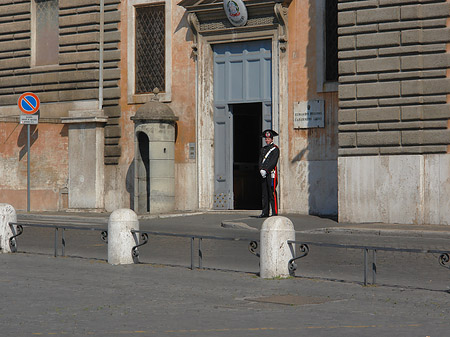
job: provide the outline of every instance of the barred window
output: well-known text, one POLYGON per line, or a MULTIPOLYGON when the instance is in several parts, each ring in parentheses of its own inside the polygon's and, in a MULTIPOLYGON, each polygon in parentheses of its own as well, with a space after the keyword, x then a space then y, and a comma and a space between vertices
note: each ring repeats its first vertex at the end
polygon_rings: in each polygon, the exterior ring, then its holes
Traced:
POLYGON ((325 15, 326 37, 326 48, 326 62, 325 77, 326 81, 338 81, 338 35, 337 31, 338 25, 338 19, 337 0, 326 0, 325 15))
POLYGON ((157 5, 142 7, 136 7, 135 40, 135 61, 136 65, 135 78, 135 90, 136 94, 141 94, 150 93, 157 87, 161 93, 165 91, 165 7, 163 3, 157 5))
POLYGON ((47 65, 58 64, 59 40, 59 9, 58 0, 35 0, 34 7, 34 35, 35 37, 33 45, 34 49, 34 65, 38 66, 47 65))

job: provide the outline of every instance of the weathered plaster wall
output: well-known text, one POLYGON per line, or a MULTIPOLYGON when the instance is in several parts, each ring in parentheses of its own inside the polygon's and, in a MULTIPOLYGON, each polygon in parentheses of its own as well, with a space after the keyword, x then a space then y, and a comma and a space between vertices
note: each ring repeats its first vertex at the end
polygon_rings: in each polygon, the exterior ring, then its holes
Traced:
MULTIPOLYGON (((280 161, 281 178, 280 185, 281 212, 337 214, 337 94, 333 92, 327 93, 317 93, 316 70, 315 1, 293 1, 289 7, 288 48, 286 52, 276 51, 282 61, 274 66, 279 67, 275 75, 279 76, 275 102, 278 102, 275 126, 279 125, 282 134, 280 138, 282 154, 280 161), (325 129, 293 130, 293 102, 325 98, 325 129)), ((179 118, 177 123, 175 149, 175 171, 176 209, 187 210, 212 207, 213 183, 213 175, 208 174, 212 171, 213 153, 212 149, 213 129, 205 127, 212 116, 212 106, 204 106, 196 107, 196 96, 200 97, 199 102, 211 102, 205 97, 212 93, 212 85, 209 81, 212 77, 210 64, 206 64, 210 56, 209 45, 200 36, 199 51, 203 56, 198 65, 198 92, 196 92, 196 65, 191 48, 193 37, 186 20, 185 10, 172 1, 172 65, 171 69, 172 79, 170 107, 179 118), (189 159, 189 143, 196 143, 197 150, 196 159, 189 159), (197 121, 196 111, 201 112, 201 118, 197 121)), ((130 15, 125 4, 121 4, 121 79, 119 84, 121 88, 121 140, 122 155, 117 166, 106 166, 106 188, 105 202, 107 211, 122 207, 130 207, 133 203, 133 192, 134 124, 130 119, 135 113, 140 104, 129 104, 127 97, 128 88, 127 77, 128 56, 127 51, 127 24, 130 15)), ((273 48, 279 48, 276 39, 273 48)))
MULTIPOLYGON (((68 177, 68 136, 67 125, 40 123, 36 126, 31 126, 30 181, 31 181, 30 204, 30 210, 55 210, 67 208, 67 195, 65 191, 68 177)), ((0 122, 0 202, 8 203, 18 210, 27 210, 27 126, 18 123, 0 122)))
MULTIPOLYGON (((179 118, 176 129, 175 152, 175 208, 182 210, 190 210, 198 208, 196 188, 197 184, 196 163, 195 159, 189 159, 188 143, 194 143, 196 139, 195 116, 195 65, 192 53, 192 36, 187 23, 184 9, 178 6, 176 1, 172 1, 172 33, 171 37, 172 63, 171 73, 172 73, 171 101, 167 103, 179 118)), ((141 104, 129 104, 127 98, 128 87, 127 78, 128 65, 127 44, 128 34, 127 25, 130 15, 127 11, 127 6, 122 1, 120 5, 121 19, 120 29, 121 33, 121 79, 119 83, 121 90, 121 98, 120 103, 122 114, 120 119, 121 133, 120 144, 123 152, 118 165, 105 167, 105 208, 109 211, 123 207, 133 207, 134 175, 133 161, 134 157, 134 124, 130 119, 136 112, 141 104)))
MULTIPOLYGON (((189 143, 196 143, 196 73, 195 62, 192 47, 191 49, 193 38, 192 31, 188 29, 188 24, 185 13, 185 9, 176 5, 179 1, 174 1, 172 6, 173 18, 172 26, 174 30, 172 40, 173 65, 172 74, 173 78, 172 87, 172 101, 170 105, 175 114, 180 119, 177 123, 177 130, 175 146, 175 171, 176 209, 185 210, 192 210, 198 208, 197 188, 197 172, 196 159, 189 159, 189 143)), ((198 158, 198 152, 195 157, 198 158)))
POLYGON ((337 92, 317 92, 317 68, 322 56, 317 54, 316 35, 317 17, 315 1, 293 1, 289 8, 289 38, 288 42, 289 74, 288 135, 280 146, 287 146, 288 150, 285 157, 280 159, 280 163, 283 175, 280 179, 286 180, 280 185, 282 211, 290 213, 321 214, 333 215, 337 213, 337 100, 337 92), (325 99, 325 128, 294 129, 293 107, 295 102, 307 101, 314 99, 325 99))

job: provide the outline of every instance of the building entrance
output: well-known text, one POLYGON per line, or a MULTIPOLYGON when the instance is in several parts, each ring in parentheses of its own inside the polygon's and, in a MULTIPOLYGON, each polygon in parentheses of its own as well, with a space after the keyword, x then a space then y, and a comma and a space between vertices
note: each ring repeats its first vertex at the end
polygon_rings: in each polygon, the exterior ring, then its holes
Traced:
POLYGON ((214 57, 214 199, 213 209, 259 209, 261 205, 261 195, 257 165, 261 143, 260 135, 263 129, 272 128, 272 65, 271 40, 262 40, 213 45, 214 57))
POLYGON ((261 184, 259 171, 258 167, 259 155, 261 144, 262 112, 262 103, 245 103, 243 104, 234 104, 230 106, 233 117, 233 183, 234 209, 261 209, 261 184))

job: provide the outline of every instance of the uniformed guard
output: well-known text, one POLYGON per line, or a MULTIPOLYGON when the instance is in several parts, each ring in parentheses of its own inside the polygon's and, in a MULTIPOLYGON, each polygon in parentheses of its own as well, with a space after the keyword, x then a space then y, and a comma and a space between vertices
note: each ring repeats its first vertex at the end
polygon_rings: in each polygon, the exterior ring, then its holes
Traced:
POLYGON ((276 189, 278 182, 277 164, 279 156, 279 149, 273 142, 273 138, 278 135, 275 131, 268 129, 262 132, 262 137, 264 137, 266 145, 262 147, 259 159, 259 168, 262 179, 262 213, 257 217, 262 218, 269 217, 269 203, 272 210, 272 216, 277 215, 278 213, 278 201, 276 189))

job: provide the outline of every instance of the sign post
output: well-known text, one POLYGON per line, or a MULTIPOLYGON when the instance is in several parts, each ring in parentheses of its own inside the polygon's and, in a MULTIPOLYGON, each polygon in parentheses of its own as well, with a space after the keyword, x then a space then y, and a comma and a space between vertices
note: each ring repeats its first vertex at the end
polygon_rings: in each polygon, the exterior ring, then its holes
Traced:
POLYGON ((20 124, 27 124, 27 212, 31 211, 30 210, 30 125, 34 125, 38 124, 38 119, 39 117, 37 112, 39 111, 40 103, 38 96, 30 92, 26 92, 19 97, 18 102, 18 106, 21 111, 20 120, 20 124))

